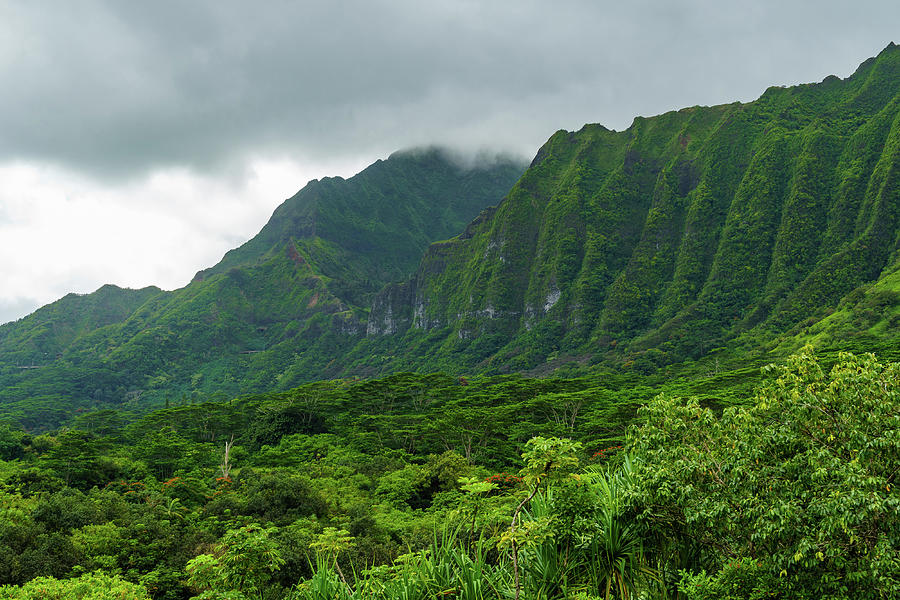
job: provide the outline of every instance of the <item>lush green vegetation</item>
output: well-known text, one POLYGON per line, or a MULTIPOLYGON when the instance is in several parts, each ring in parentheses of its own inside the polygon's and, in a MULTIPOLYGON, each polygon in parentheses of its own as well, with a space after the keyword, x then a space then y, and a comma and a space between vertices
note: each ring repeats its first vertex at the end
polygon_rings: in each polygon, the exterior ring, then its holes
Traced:
POLYGON ((375 377, 402 371, 439 370, 457 375, 514 373, 579 375, 622 370, 645 374, 714 356, 736 367, 786 356, 809 342, 824 350, 893 352, 900 293, 897 214, 900 165, 900 48, 891 45, 844 81, 832 76, 817 84, 770 89, 754 103, 690 108, 636 121, 624 132, 614 132, 597 125, 553 135, 515 185, 524 167, 506 159, 464 169, 438 150, 398 153, 351 178, 315 180, 277 209, 261 233, 179 291, 103 289, 87 297, 67 297, 19 322, 0 327, 0 413, 27 428, 58 425, 76 411, 118 406, 136 410, 177 402, 295 387, 303 382, 348 376, 375 377))
POLYGON ((83 414, 72 427, 36 436, 7 426, 0 428, 0 581, 0 596, 15 598, 516 598, 894 598, 900 591, 900 504, 895 487, 900 465, 900 364, 880 365, 873 356, 844 355, 829 369, 806 352, 781 365, 763 368, 764 383, 742 405, 715 411, 696 399, 662 393, 635 414, 636 398, 589 380, 531 380, 518 377, 460 378, 406 374, 367 382, 338 381, 306 385, 291 391, 164 409, 138 418, 113 410, 83 414))
MULTIPOLYGON (((743 356, 783 345, 786 330, 825 317, 846 295, 897 268, 900 152, 900 48, 891 45, 844 81, 831 76, 819 84, 771 89, 754 103, 690 108, 650 118, 637 118, 625 132, 614 132, 594 124, 576 132, 559 131, 543 146, 532 165, 493 214, 471 225, 464 236, 429 248, 406 295, 388 290, 370 318, 409 313, 408 326, 388 342, 401 348, 388 363, 402 369, 427 364, 505 371, 548 370, 563 364, 583 372, 592 363, 647 372, 725 347, 743 356)), ((380 346, 369 338, 348 356, 363 365, 380 346)))
POLYGON ((0 598, 244 599, 581 599, 895 598, 900 596, 900 365, 877 362, 900 359, 900 49, 892 45, 846 80, 769 90, 755 103, 686 109, 636 121, 623 133, 596 126, 553 135, 515 185, 524 167, 506 159, 464 168, 437 150, 398 153, 351 178, 314 181, 282 205, 259 235, 176 292, 105 287, 87 296, 70 295, 0 330, 0 598))
POLYGON ((365 335, 368 310, 375 292, 388 283, 409 278, 428 243, 454 235, 485 207, 498 203, 526 167, 519 160, 487 156, 483 162, 464 166, 445 151, 430 149, 397 153, 349 179, 333 178, 313 181, 280 206, 259 234, 242 246, 228 253, 218 265, 199 273, 190 285, 170 293, 151 288, 135 291, 106 286, 91 295, 70 295, 15 323, 0 326, 0 415, 17 419, 26 428, 57 425, 67 420, 74 411, 107 407, 147 408, 214 395, 223 399, 247 392, 291 388, 303 381, 338 376, 346 369, 335 359, 365 335), (302 368, 295 366, 300 353, 306 358, 302 368))

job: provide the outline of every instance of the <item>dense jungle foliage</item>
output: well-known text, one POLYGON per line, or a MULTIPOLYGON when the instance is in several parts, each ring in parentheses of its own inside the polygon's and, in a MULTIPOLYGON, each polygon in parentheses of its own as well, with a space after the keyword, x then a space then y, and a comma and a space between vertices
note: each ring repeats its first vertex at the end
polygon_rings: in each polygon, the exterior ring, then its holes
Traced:
POLYGON ((35 436, 5 425, 0 433, 0 598, 436 599, 757 598, 896 598, 900 591, 900 501, 896 488, 900 462, 900 364, 880 364, 873 355, 842 355, 828 368, 807 351, 781 365, 762 368, 762 383, 742 404, 722 410, 666 391, 635 412, 637 399, 616 395, 588 380, 531 380, 518 377, 460 378, 406 374, 367 382, 337 381, 223 402, 176 406, 139 417, 111 410, 82 414, 71 427, 35 436))

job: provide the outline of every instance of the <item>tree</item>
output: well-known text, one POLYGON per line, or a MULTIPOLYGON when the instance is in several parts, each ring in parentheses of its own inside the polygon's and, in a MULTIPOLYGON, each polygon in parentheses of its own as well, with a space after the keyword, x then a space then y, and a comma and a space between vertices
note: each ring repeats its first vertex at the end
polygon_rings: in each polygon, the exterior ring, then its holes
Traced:
POLYGON ((146 590, 142 587, 124 580, 117 576, 110 576, 98 572, 85 574, 73 579, 56 579, 52 577, 38 577, 21 586, 0 586, 0 598, 11 600, 106 600, 113 598, 120 600, 151 600, 146 590))
POLYGON ((884 599, 900 597, 900 499, 895 488, 900 471, 900 364, 880 365, 873 355, 843 355, 828 373, 807 349, 783 367, 765 367, 775 378, 758 392, 752 407, 727 409, 720 419, 696 401, 659 396, 643 412, 645 424, 631 434, 627 447, 636 459, 642 481, 632 506, 640 521, 667 541, 669 557, 701 550, 682 578, 680 588, 690 599, 763 597, 884 599))
POLYGON ((515 508, 509 528, 499 539, 499 547, 509 547, 511 551, 514 576, 515 598, 518 600, 521 587, 518 561, 520 548, 525 545, 534 545, 540 543, 549 535, 549 520, 539 521, 533 520, 523 524, 520 517, 524 507, 533 500, 542 486, 546 487, 553 481, 566 476, 579 464, 577 454, 581 449, 581 444, 567 439, 535 437, 526 442, 526 448, 522 455, 525 465, 521 472, 524 480, 530 491, 515 508))
POLYGON ((26 434, 22 431, 13 429, 8 425, 4 424, 0 426, 0 460, 9 461, 24 457, 23 438, 26 434))
POLYGON ((157 431, 145 435, 136 448, 135 455, 144 461, 159 481, 169 479, 179 467, 185 464, 189 451, 189 445, 187 441, 171 429, 163 428, 157 431))
POLYGON ((203 554, 189 561, 185 569, 187 573, 190 585, 202 591, 200 598, 217 598, 219 592, 233 590, 252 598, 262 599, 268 583, 273 575, 285 562, 272 535, 278 530, 274 527, 266 529, 255 523, 226 532, 213 554, 203 554))

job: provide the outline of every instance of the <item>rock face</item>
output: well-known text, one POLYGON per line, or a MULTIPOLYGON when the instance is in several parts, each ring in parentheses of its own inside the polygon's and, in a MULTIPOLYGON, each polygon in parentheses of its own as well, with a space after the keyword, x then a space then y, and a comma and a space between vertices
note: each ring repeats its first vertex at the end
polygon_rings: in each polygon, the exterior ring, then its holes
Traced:
POLYGON ((416 309, 415 299, 413 293, 415 288, 412 283, 389 285, 375 297, 370 313, 366 329, 366 335, 370 336, 381 335, 393 335, 406 330, 411 326, 416 309))
POLYGON ((577 132, 558 131, 540 150, 529 169, 497 208, 481 215, 458 238, 429 246, 413 278, 379 292, 370 312, 370 335, 395 335, 399 355, 430 334, 431 361, 518 369, 531 367, 558 351, 615 362, 640 360, 657 365, 695 357, 750 332, 771 338, 805 319, 820 317, 855 287, 874 280, 897 260, 900 214, 900 49, 891 45, 845 80, 829 77, 819 84, 770 89, 754 103, 684 109, 651 118, 637 118, 628 130, 617 133, 592 124, 577 132))

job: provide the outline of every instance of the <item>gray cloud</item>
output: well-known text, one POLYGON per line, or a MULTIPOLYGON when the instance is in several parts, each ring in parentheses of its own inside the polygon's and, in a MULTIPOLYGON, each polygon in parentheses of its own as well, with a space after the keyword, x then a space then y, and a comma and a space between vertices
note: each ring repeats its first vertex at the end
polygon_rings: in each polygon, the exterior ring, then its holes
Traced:
POLYGON ((247 3, 227 0, 130 2, 96 2, 0 3, 0 161, 27 160, 55 163, 99 177, 135 177, 159 167, 178 166, 211 173, 238 169, 249 157, 285 155, 297 157, 379 156, 404 146, 437 142, 465 148, 491 146, 529 154, 557 128, 577 129, 587 121, 624 129, 636 114, 648 115, 689 105, 754 99, 769 85, 818 80, 831 73, 846 77, 860 61, 880 51, 900 29, 900 8, 894 1, 824 2, 712 2, 497 1, 420 2, 409 0, 247 3))
POLYGON ((11 300, 0 298, 0 325, 10 321, 16 320, 38 308, 42 304, 38 300, 22 298, 11 300))

